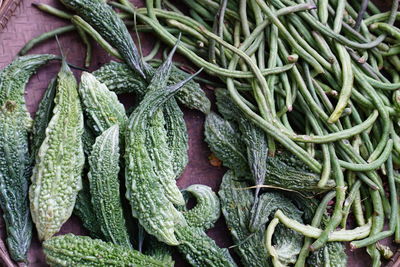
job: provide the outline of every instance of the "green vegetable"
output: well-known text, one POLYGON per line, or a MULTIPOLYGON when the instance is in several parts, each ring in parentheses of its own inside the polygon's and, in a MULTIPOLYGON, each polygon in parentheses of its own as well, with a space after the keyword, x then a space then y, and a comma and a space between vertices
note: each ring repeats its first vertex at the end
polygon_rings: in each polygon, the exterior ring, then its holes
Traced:
POLYGON ((144 77, 148 75, 145 72, 142 60, 134 43, 124 23, 106 2, 101 1, 83 0, 60 0, 64 5, 73 10, 88 23, 107 41, 114 47, 115 47, 130 67, 144 77))
POLYGON ((82 188, 81 174, 84 163, 84 156, 81 137, 83 132, 83 116, 78 95, 76 79, 64 60, 61 69, 58 74, 57 87, 53 115, 46 130, 46 136, 39 150, 32 176, 32 184, 29 190, 29 195, 31 208, 32 218, 36 226, 40 240, 46 240, 59 231, 64 222, 69 218, 72 212, 78 191, 82 188))
POLYGON ((92 203, 96 217, 106 241, 130 248, 131 246, 123 214, 120 196, 119 174, 119 160, 120 156, 119 151, 119 126, 115 125, 104 131, 96 140, 88 160, 90 166, 90 170, 88 174, 92 203))
POLYGON ((219 248, 216 244, 211 238, 207 236, 203 229, 195 227, 187 226, 178 226, 175 232, 178 239, 180 243, 178 249, 185 257, 189 263, 193 266, 199 266, 197 267, 206 266, 237 266, 226 248, 219 248))
POLYGON ((27 253, 30 245, 32 233, 32 222, 30 216, 28 200, 28 183, 31 172, 31 161, 28 149, 28 136, 25 128, 24 117, 19 113, 20 105, 12 101, 7 101, 0 109, 0 205, 3 213, 7 234, 6 242, 11 256, 15 261, 27 261, 27 253))
POLYGON ((54 106, 54 100, 56 91, 57 83, 55 78, 50 81, 50 82, 46 91, 40 103, 33 122, 32 139, 33 139, 31 147, 32 155, 36 155, 42 143, 45 138, 45 132, 52 115, 54 106))
MULTIPOLYGON (((183 81, 174 86, 163 88, 158 86, 163 84, 163 78, 168 72, 168 68, 162 65, 155 75, 154 84, 144 98, 138 107, 130 116, 126 141, 126 152, 125 156, 126 166, 125 174, 127 191, 126 196, 131 204, 133 216, 137 217, 140 223, 147 232, 157 237, 159 240, 171 245, 177 245, 178 242, 174 234, 175 224, 185 224, 184 218, 175 208, 167 196, 165 182, 172 184, 175 176, 167 177, 157 175, 169 170, 167 169, 160 170, 160 167, 165 166, 170 163, 168 158, 160 157, 158 155, 168 155, 168 149, 166 145, 166 137, 161 130, 159 126, 164 127, 162 119, 160 107, 173 96, 173 94, 191 78, 183 81)), ((170 197, 182 197, 180 191, 178 196, 167 195, 170 197)))
POLYGON ((192 209, 188 210, 183 213, 187 222, 189 226, 200 228, 207 230, 213 227, 215 222, 219 219, 220 215, 220 203, 218 197, 212 190, 209 186, 199 184, 195 184, 186 188, 184 191, 194 196, 196 200, 196 205, 192 209))
POLYGON ((110 243, 84 236, 76 236, 72 234, 65 234, 67 235, 58 236, 51 238, 43 243, 44 251, 46 258, 46 262, 51 266, 63 266, 67 267, 72 266, 127 266, 137 267, 146 266, 152 267, 160 266, 166 266, 164 262, 159 261, 141 253, 135 250, 130 249, 110 243))
POLYGON ((79 87, 79 93, 82 100, 83 108, 89 119, 89 124, 97 136, 104 132, 108 128, 115 124, 119 124, 122 134, 124 133, 128 119, 123 105, 118 100, 116 94, 108 90, 106 86, 100 82, 91 74, 87 72, 83 72, 81 78, 81 83, 79 87))
MULTIPOLYGON (((112 61, 104 65, 93 73, 99 81, 106 84, 108 88, 118 94, 134 92, 139 95, 143 95, 146 91, 146 82, 142 79, 125 64, 112 61)), ((208 114, 210 110, 210 102, 201 88, 199 84, 193 81, 189 81, 175 96, 179 102, 189 108, 199 110, 206 114, 208 114)), ((168 81, 168 85, 172 85, 188 77, 189 74, 179 69, 175 66, 172 66, 170 77, 168 81)))

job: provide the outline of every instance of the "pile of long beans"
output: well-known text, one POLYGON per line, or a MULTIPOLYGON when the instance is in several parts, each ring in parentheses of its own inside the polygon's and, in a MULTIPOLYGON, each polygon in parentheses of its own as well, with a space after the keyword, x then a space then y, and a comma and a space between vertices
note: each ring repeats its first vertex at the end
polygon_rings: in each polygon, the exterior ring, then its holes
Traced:
MULTIPOLYGON (((380 253, 376 244, 380 240, 393 235, 395 243, 400 243, 400 218, 396 187, 400 180, 400 175, 396 168, 400 163, 400 29, 393 25, 400 16, 398 11, 399 1, 394 0, 390 11, 383 13, 371 2, 352 0, 320 0, 316 1, 292 0, 196 0, 184 0, 178 6, 167 0, 146 0, 146 8, 136 8, 126 0, 108 3, 119 10, 127 25, 133 24, 135 31, 153 31, 166 45, 173 46, 181 32, 181 44, 178 51, 199 67, 218 78, 219 82, 208 82, 216 86, 227 88, 234 102, 250 120, 264 130, 268 136, 269 153, 273 156, 276 150, 282 148, 289 150, 322 178, 318 184, 322 189, 330 178, 336 181, 336 200, 330 221, 314 243, 309 240, 311 250, 319 249, 328 241, 330 233, 338 227, 346 228, 348 215, 352 209, 356 225, 362 226, 371 220, 372 224, 368 237, 351 243, 352 248, 366 247, 375 267, 380 265, 380 253), (383 231, 386 218, 388 222, 388 230, 383 231)), ((67 26, 40 37, 28 44, 27 50, 36 43, 50 36, 78 28, 88 33, 113 55, 118 56, 117 52, 83 23, 64 12, 40 4, 42 9, 66 19, 72 19, 75 26, 67 26)), ((158 52, 161 44, 157 41, 146 60, 152 59, 158 52)))

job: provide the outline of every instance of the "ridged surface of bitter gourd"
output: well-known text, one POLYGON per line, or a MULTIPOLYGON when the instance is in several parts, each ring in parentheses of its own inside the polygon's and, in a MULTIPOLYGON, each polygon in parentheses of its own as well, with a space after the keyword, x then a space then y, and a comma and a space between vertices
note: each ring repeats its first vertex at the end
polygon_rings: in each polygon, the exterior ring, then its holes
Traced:
POLYGON ((177 249, 184 255, 187 260, 192 266, 199 267, 203 267, 207 266, 212 267, 233 267, 237 266, 229 253, 228 249, 218 247, 214 240, 207 236, 207 235, 202 228, 187 226, 178 226, 176 230, 176 235, 180 243, 177 249))
MULTIPOLYGON (((184 217, 181 214, 166 197, 164 188, 155 171, 156 163, 152 157, 154 148, 149 139, 149 122, 160 109, 160 107, 184 84, 185 80, 176 86, 167 88, 160 90, 152 90, 148 92, 136 110, 130 115, 126 141, 126 151, 125 155, 126 167, 125 173, 127 190, 126 195, 131 204, 133 215, 138 218, 139 222, 147 232, 155 236, 161 241, 171 245, 177 245, 178 243, 174 234, 176 224, 185 223, 184 217)), ((156 158, 156 160, 164 160, 161 158, 156 158)))
POLYGON ((77 83, 73 74, 64 60, 62 66, 57 78, 57 87, 53 115, 46 130, 46 136, 38 152, 32 178, 32 184, 29 190, 29 194, 32 217, 38 231, 39 239, 44 240, 49 238, 56 233, 70 216, 75 204, 77 193, 82 188, 81 174, 84 163, 84 155, 81 138, 83 131, 83 116, 77 89, 77 83))
POLYGON ((24 121, 21 117, 16 103, 8 100, 0 109, 0 203, 7 232, 6 242, 11 256, 15 261, 25 261, 27 258, 27 253, 30 245, 32 232, 32 223, 29 210, 28 195, 28 183, 31 171, 31 161, 28 149, 28 137, 25 128, 24 121))
MULTIPOLYGON (((146 82, 131 70, 126 64, 112 61, 112 62, 104 64, 101 68, 93 72, 98 80, 106 84, 108 88, 118 94, 127 93, 134 93, 142 96, 146 91, 146 82)), ((198 83, 194 81, 190 81, 176 94, 175 98, 183 105, 191 109, 196 109, 206 114, 210 112, 211 103, 198 83)), ((175 66, 172 66, 170 77, 168 81, 168 85, 172 85, 187 78, 189 74, 179 69, 175 66)))
POLYGON ((67 267, 76 266, 88 266, 107 267, 111 266, 152 267, 163 267, 168 266, 165 263, 143 254, 135 250, 124 247, 85 236, 78 236, 71 234, 65 234, 67 235, 58 236, 51 238, 43 243, 44 251, 46 258, 46 262, 51 266, 67 267))
POLYGON ((95 135, 98 136, 108 128, 115 124, 119 124, 122 134, 124 133, 128 118, 127 117, 124 106, 119 101, 115 93, 108 90, 106 86, 98 81, 91 73, 83 72, 81 78, 81 82, 79 88, 79 92, 85 112, 87 115, 89 120, 89 124, 94 131, 95 135))
POLYGON ((54 100, 56 89, 57 83, 54 77, 50 82, 46 91, 40 103, 37 111, 34 118, 33 124, 32 139, 31 152, 34 157, 36 155, 42 143, 45 138, 45 132, 49 122, 53 113, 54 104, 54 100))
POLYGON ((267 267, 272 266, 268 257, 267 251, 264 245, 264 231, 259 231, 252 233, 248 227, 250 222, 251 214, 250 212, 254 202, 254 196, 250 190, 242 190, 248 186, 246 182, 242 182, 232 171, 228 171, 224 176, 220 188, 219 195, 221 203, 221 209, 236 246, 235 250, 240 257, 244 266, 259 267, 267 267))
POLYGON ((120 155, 119 150, 119 126, 115 125, 104 131, 96 140, 88 160, 89 161, 90 169, 88 176, 90 184, 91 199, 97 219, 100 225, 105 240, 116 244, 130 248, 132 247, 129 238, 123 213, 120 195, 120 187, 118 174, 120 169, 119 164, 120 155))
POLYGON ((105 1, 81 0, 59 0, 67 7, 72 9, 89 24, 107 41, 115 48, 119 51, 120 55, 124 58, 125 62, 134 70, 144 77, 145 77, 144 68, 141 57, 131 37, 129 32, 124 23, 116 13, 105 1))
POLYGON ((209 186, 198 184, 191 185, 184 190, 183 192, 194 196, 196 200, 196 204, 191 210, 187 210, 183 213, 185 217, 188 224, 193 227, 203 228, 201 229, 207 230, 213 227, 215 222, 219 219, 220 215, 220 202, 218 197, 212 190, 209 186))

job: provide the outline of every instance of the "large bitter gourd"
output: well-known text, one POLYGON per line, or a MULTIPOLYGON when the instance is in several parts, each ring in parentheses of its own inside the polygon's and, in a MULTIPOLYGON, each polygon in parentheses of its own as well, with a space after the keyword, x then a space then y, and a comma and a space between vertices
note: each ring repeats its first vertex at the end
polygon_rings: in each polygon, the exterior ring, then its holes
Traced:
POLYGON ((75 204, 77 193, 82 188, 81 174, 84 163, 84 155, 81 138, 83 131, 83 116, 78 94, 77 89, 77 83, 73 74, 64 60, 62 66, 57 78, 57 87, 53 115, 46 130, 46 136, 38 152, 32 178, 32 184, 29 190, 29 194, 32 217, 38 231, 39 239, 44 240, 49 238, 57 232, 66 220, 70 217, 75 204))

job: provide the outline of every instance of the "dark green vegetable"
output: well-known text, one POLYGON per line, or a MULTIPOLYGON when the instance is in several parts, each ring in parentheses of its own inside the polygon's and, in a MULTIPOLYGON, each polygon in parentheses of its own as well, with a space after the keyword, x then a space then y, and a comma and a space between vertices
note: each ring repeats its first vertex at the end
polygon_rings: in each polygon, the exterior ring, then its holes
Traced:
POLYGON ((28 183, 31 172, 31 160, 28 149, 28 137, 24 121, 24 117, 20 115, 20 105, 12 101, 7 101, 0 109, 0 203, 6 228, 7 234, 6 242, 12 259, 18 262, 27 260, 27 253, 30 245, 32 233, 32 223, 29 210, 28 195, 28 183))
POLYGON ((73 10, 96 30, 100 33, 102 37, 117 49, 129 66, 143 77, 147 76, 142 60, 136 47, 126 27, 123 22, 107 3, 102 1, 80 0, 60 0, 64 5, 73 10))
POLYGON ((147 266, 151 267, 162 266, 166 266, 165 263, 143 254, 135 250, 130 249, 110 243, 84 236, 78 236, 71 234, 65 234, 67 235, 58 236, 51 238, 43 243, 44 251, 46 258, 46 262, 51 266, 63 266, 67 267, 72 266, 127 266, 138 267, 147 266))
POLYGON ((247 187, 247 183, 241 181, 232 171, 228 171, 224 176, 218 193, 220 198, 222 212, 225 218, 228 228, 230 231, 235 245, 234 249, 239 256, 244 266, 254 266, 267 267, 271 266, 266 249, 264 246, 264 235, 262 231, 258 231, 253 234, 248 228, 250 223, 251 215, 251 211, 254 201, 254 196, 250 190, 244 190, 243 188, 247 187))
POLYGON ((32 140, 31 151, 32 155, 36 155, 42 143, 45 138, 45 131, 51 118, 53 112, 55 95, 57 83, 55 78, 50 81, 50 82, 46 91, 40 103, 33 122, 32 136, 32 140))

